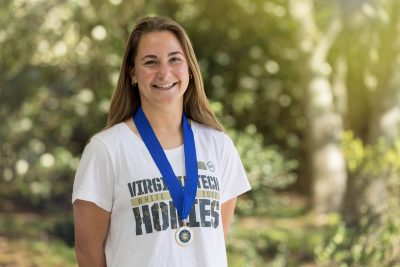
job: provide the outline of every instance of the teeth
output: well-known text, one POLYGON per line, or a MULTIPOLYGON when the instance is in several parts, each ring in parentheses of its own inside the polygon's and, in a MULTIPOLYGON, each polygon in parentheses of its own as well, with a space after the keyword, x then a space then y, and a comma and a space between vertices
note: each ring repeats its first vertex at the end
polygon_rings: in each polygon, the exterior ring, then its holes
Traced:
POLYGON ((159 88, 167 88, 171 87, 176 83, 169 83, 171 84, 159 85, 153 85, 159 88))

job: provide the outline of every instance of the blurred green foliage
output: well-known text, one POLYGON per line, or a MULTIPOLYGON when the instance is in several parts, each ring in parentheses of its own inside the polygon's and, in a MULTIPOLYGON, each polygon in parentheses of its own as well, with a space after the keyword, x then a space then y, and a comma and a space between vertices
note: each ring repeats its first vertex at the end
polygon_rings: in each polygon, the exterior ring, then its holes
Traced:
POLYGON ((67 245, 54 230, 61 221, 66 222, 66 216, 59 213, 53 213, 50 215, 40 214, 40 215, 32 213, 23 215, 18 215, 11 213, 2 213, 0 220, 0 266, 19 266, 23 267, 32 266, 41 266, 64 267, 76 266, 75 249, 67 245))
MULTIPOLYGON (((59 207, 69 210, 74 173, 84 146, 91 136, 104 126, 111 93, 116 83, 125 42, 136 20, 146 14, 157 14, 170 16, 182 23, 189 33, 201 66, 207 94, 213 101, 213 107, 235 141, 252 183, 253 191, 238 206, 242 215, 249 206, 258 214, 266 214, 267 208, 273 204, 275 188, 281 189, 295 180, 296 156, 301 130, 305 125, 301 105, 301 88, 295 85, 295 79, 283 79, 288 76, 296 77, 298 65, 292 64, 298 56, 290 33, 296 29, 285 8, 279 1, 267 3, 263 1, 232 1, 227 9, 227 3, 219 0, 211 5, 206 1, 102 1, 2 1, 0 12, 0 42, 2 47, 0 57, 0 83, 1 97, 0 114, 3 125, 0 129, 1 147, 0 169, 2 174, 0 196, 4 201, 1 208, 8 211, 31 209, 57 214, 59 207), (251 13, 260 20, 244 20, 238 23, 238 18, 248 17, 251 13), (258 23, 270 25, 262 32, 258 23), (227 11, 225 20, 221 20, 221 15, 227 11)), ((67 217, 45 225, 38 232, 44 231, 51 236, 55 235, 72 245, 73 230, 70 212, 67 217)), ((14 222, 10 219, 1 233, 29 230, 21 228, 12 231, 14 222)))
POLYGON ((394 186, 399 185, 400 163, 399 159, 400 157, 400 139, 397 139, 391 142, 382 137, 378 139, 376 143, 371 145, 364 143, 360 138, 356 138, 352 131, 348 131, 343 134, 343 149, 345 154, 349 172, 354 175, 356 174, 365 179, 363 182, 368 182, 368 180, 381 177, 384 177, 390 181, 392 181, 391 185, 394 186))
MULTIPOLYGON (((3 176, 0 194, 3 198, 15 200, 16 196, 22 202, 39 207, 69 202, 74 173, 84 146, 90 137, 104 126, 110 98, 118 74, 125 41, 136 19, 143 14, 150 13, 168 15, 182 23, 190 34, 202 68, 207 94, 221 109, 218 115, 234 137, 255 189, 251 196, 249 204, 261 203, 266 200, 264 196, 271 196, 274 188, 281 188, 295 181, 293 171, 298 167, 294 156, 298 153, 300 129, 305 126, 300 104, 301 88, 293 86, 294 80, 283 79, 288 76, 295 77, 297 65, 288 63, 296 59, 296 51, 290 38, 295 26, 279 1, 275 3, 232 1, 225 21, 220 19, 220 14, 226 10, 226 3, 217 1, 210 7, 206 1, 191 2, 169 1, 156 3, 130 2, 59 1, 9 1, 2 4, 2 46, 0 67, 1 99, 0 115, 4 123, 0 133, 3 142, 0 164, 3 176), (270 26, 263 32, 252 19, 239 24, 234 19, 253 14, 270 26), (20 44, 21 37, 27 41, 25 46, 20 44), (287 164, 285 153, 292 159, 287 164), (9 14, 15 14, 18 19, 12 19, 9 14), (275 144, 266 149, 265 144, 275 144), (137 7, 128 13, 129 7, 137 7), (262 114, 268 114, 267 120, 262 114)), ((265 205, 257 204, 260 213, 265 205)))
POLYGON ((381 137, 375 145, 365 145, 359 138, 355 138, 353 133, 350 131, 343 134, 343 149, 347 158, 348 168, 353 179, 357 178, 359 183, 365 186, 377 179, 384 177, 387 181, 386 185, 389 193, 387 196, 384 215, 378 219, 374 217, 374 214, 370 214, 367 205, 360 211, 361 219, 357 225, 346 224, 340 220, 329 227, 323 241, 315 247, 316 260, 323 266, 329 266, 329 264, 335 264, 339 266, 400 266, 400 208, 399 203, 400 181, 400 138, 390 143, 381 137))
POLYGON ((296 176, 294 172, 298 165, 296 160, 287 160, 278 150, 277 146, 265 146, 263 140, 263 136, 259 133, 254 125, 250 125, 242 132, 230 130, 229 133, 233 140, 241 157, 243 163, 246 169, 248 177, 252 186, 252 190, 247 194, 245 199, 238 203, 238 212, 244 215, 278 215, 273 213, 274 211, 273 207, 276 200, 275 190, 283 189, 292 184, 296 181, 296 176))
POLYGON ((330 266, 334 263, 334 266, 379 266, 386 267, 399 266, 400 262, 399 254, 400 234, 400 222, 399 217, 390 216, 384 223, 378 224, 364 217, 360 225, 356 227, 352 226, 349 227, 342 223, 331 226, 324 237, 324 240, 315 246, 314 250, 316 261, 322 266, 330 266))

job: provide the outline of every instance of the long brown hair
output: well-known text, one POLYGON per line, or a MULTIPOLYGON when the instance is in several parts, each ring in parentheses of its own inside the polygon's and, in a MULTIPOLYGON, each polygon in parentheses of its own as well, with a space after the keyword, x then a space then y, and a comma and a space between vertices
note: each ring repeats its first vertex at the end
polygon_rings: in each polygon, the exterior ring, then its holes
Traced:
POLYGON ((131 82, 130 71, 134 66, 134 62, 136 55, 139 41, 142 35, 147 33, 161 31, 171 31, 179 40, 189 64, 189 69, 193 76, 184 95, 183 105, 183 110, 190 119, 218 130, 223 131, 223 128, 210 108, 209 103, 206 97, 202 78, 199 66, 192 47, 189 37, 183 28, 176 22, 171 19, 164 17, 143 17, 135 26, 128 40, 125 50, 117 86, 113 94, 109 111, 106 128, 110 127, 128 119, 135 113, 140 104, 140 97, 137 85, 133 86, 131 82))

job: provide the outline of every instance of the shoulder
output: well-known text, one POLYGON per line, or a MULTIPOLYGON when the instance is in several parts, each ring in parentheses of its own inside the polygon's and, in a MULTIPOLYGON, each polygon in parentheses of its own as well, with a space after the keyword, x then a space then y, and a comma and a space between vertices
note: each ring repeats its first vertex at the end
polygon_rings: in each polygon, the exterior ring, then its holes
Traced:
POLYGON ((224 132, 199 123, 197 122, 192 122, 192 125, 193 131, 196 137, 203 142, 209 145, 213 145, 217 147, 219 147, 223 149, 227 146, 231 146, 233 144, 232 140, 227 133, 224 132))
POLYGON ((118 142, 122 141, 126 135, 127 131, 126 130, 127 126, 122 122, 111 127, 101 131, 96 134, 91 138, 90 143, 100 143, 108 149, 116 146, 118 142))
POLYGON ((194 133, 200 137, 204 137, 222 139, 227 137, 226 133, 222 131, 220 131, 206 125, 193 121, 191 122, 194 133))

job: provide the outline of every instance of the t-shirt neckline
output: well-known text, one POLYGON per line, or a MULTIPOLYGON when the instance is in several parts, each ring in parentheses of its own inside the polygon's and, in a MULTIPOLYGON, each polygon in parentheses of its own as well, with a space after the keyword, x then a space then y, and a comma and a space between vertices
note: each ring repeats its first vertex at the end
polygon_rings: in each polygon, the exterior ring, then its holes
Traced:
MULTIPOLYGON (((134 132, 130 128, 125 122, 121 122, 120 124, 122 124, 125 129, 129 131, 131 137, 132 136, 133 136, 133 140, 145 149, 147 150, 147 148, 144 143, 142 139, 134 132)), ((184 144, 181 145, 175 148, 169 149, 163 149, 165 153, 169 156, 181 155, 183 153, 184 149, 184 144)), ((196 124, 192 121, 191 120, 191 124, 194 135, 195 135, 195 129, 194 124, 196 124)))

